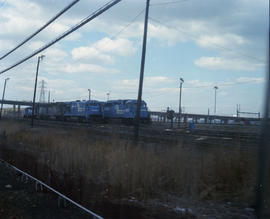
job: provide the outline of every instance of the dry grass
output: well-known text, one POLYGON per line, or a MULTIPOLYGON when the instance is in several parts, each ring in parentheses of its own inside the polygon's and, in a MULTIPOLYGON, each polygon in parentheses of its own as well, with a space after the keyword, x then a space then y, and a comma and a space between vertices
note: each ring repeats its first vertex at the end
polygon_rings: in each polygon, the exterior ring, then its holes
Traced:
POLYGON ((256 161, 255 150, 243 150, 239 148, 219 148, 205 149, 194 147, 191 145, 178 145, 162 151, 157 151, 154 145, 142 145, 136 148, 130 141, 111 138, 107 137, 101 140, 94 139, 84 130, 80 130, 66 131, 54 129, 36 129, 32 130, 23 125, 2 124, 0 128, 1 133, 6 129, 7 137, 7 144, 14 145, 19 143, 27 147, 36 152, 40 162, 48 164, 52 169, 64 173, 81 175, 85 177, 89 180, 108 189, 107 194, 115 198, 133 196, 141 200, 153 197, 162 192, 168 193, 183 197, 188 197, 194 199, 215 199, 215 200, 236 198, 241 201, 249 203, 254 199, 254 191, 256 180, 256 161))

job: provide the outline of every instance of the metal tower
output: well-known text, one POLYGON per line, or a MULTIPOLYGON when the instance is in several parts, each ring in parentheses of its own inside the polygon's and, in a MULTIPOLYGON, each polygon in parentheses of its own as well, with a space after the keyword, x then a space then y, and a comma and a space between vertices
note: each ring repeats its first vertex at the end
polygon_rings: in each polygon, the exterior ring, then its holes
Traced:
POLYGON ((40 92, 40 96, 39 101, 41 103, 45 103, 45 82, 43 79, 41 82, 40 92))

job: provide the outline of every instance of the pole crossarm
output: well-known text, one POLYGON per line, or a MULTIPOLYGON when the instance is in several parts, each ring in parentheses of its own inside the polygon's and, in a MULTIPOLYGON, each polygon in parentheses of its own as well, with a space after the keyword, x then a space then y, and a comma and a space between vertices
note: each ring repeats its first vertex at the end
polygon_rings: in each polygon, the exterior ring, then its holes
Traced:
POLYGON ((1 71, 0 70, 0 74, 2 74, 21 64, 39 53, 43 51, 54 44, 70 34, 86 24, 109 9, 110 8, 121 1, 122 0, 112 0, 101 7, 87 17, 85 18, 58 37, 49 43, 40 48, 28 56, 24 58, 16 63, 5 69, 1 71))
POLYGON ((59 17, 74 5, 81 0, 75 0, 72 2, 57 14, 52 18, 44 25, 35 32, 28 37, 24 40, 18 45, 14 48, 1 57, 0 56, 0 60, 1 60, 16 50, 27 42, 48 26, 59 17))

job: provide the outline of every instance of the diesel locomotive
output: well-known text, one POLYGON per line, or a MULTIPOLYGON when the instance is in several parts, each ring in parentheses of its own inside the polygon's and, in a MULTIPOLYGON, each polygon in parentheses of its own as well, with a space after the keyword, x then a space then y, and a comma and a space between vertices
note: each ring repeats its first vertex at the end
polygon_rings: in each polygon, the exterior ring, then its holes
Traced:
MULTIPOLYGON (((51 103, 44 105, 37 105, 36 109, 34 114, 36 118, 44 119, 65 120, 84 122, 99 121, 109 122, 110 121, 120 121, 124 123, 131 123, 135 120, 136 116, 137 104, 137 100, 131 99, 122 99, 120 100, 111 100, 104 102, 95 100, 85 101, 79 101, 81 100, 66 102, 61 102, 51 103)), ((146 102, 142 100, 141 105, 140 114, 140 118, 143 123, 150 123, 150 116, 146 102)), ((24 111, 24 117, 32 117, 32 107, 27 107, 24 111)))

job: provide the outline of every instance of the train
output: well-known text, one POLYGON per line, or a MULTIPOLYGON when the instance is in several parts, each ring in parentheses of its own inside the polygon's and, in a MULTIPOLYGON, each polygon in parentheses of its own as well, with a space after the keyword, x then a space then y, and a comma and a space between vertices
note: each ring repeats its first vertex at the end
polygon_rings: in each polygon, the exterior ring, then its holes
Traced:
MULTIPOLYGON (((134 123, 136 116, 137 104, 137 100, 131 99, 120 99, 118 100, 109 100, 105 102, 94 100, 83 101, 79 100, 67 102, 62 102, 50 103, 41 105, 37 105, 36 109, 34 114, 35 118, 44 119, 49 119, 67 121, 90 122, 94 122, 101 121, 106 122, 115 121, 119 121, 123 123, 134 123)), ((146 102, 142 100, 141 105, 140 116, 140 120, 144 123, 150 123, 150 114, 146 102)), ((28 107, 24 109, 24 117, 27 118, 32 117, 32 107, 28 107)))

